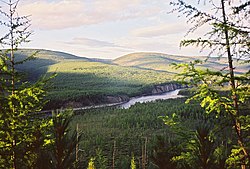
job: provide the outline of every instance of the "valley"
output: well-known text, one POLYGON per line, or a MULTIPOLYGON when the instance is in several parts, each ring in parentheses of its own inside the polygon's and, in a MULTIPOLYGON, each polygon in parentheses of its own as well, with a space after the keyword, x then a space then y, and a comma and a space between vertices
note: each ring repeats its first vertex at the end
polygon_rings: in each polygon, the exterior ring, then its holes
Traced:
POLYGON ((229 0, 196 2, 189 0, 152 1, 100 0, 48 0, 44 1, 30 0, 0 0, 0 134, 0 168, 7 169, 246 169, 250 168, 250 31, 249 23, 250 13, 250 0, 233 1, 229 0))
MULTIPOLYGON (((22 71, 28 72, 26 75, 27 79, 35 81, 41 77, 46 76, 48 77, 56 73, 56 75, 48 86, 48 93, 47 98, 49 101, 45 107, 45 109, 53 109, 58 108, 90 106, 104 104, 109 104, 128 101, 130 97, 159 94, 180 88, 180 86, 176 87, 175 76, 180 70, 176 70, 170 65, 173 63, 188 63, 198 58, 202 60, 208 59, 205 57, 177 56, 158 53, 136 53, 123 56, 113 60, 102 60, 76 56, 61 52, 31 49, 22 49, 17 51, 17 58, 22 59, 36 52, 35 59, 27 62, 17 68, 22 71), (173 85, 170 90, 163 87, 164 86, 173 85)), ((226 66, 225 59, 221 58, 219 62, 215 62, 219 59, 213 58, 209 58, 202 67, 218 70, 226 66)), ((245 68, 240 65, 239 70, 245 68)))
MULTIPOLYGON (((47 93, 46 99, 47 103, 38 117, 46 119, 52 117, 55 112, 62 112, 62 114, 69 112, 74 111, 72 118, 69 124, 69 133, 76 131, 81 137, 77 146, 77 156, 73 158, 76 159, 81 167, 87 168, 91 159, 95 158, 95 166, 98 168, 106 168, 112 166, 116 168, 126 169, 130 167, 131 156, 135 157, 134 161, 139 168, 145 168, 155 169, 167 166, 171 168, 178 168, 178 164, 173 159, 181 156, 190 142, 196 139, 196 133, 204 130, 205 134, 214 131, 218 139, 212 143, 215 147, 219 144, 225 144, 232 149, 232 146, 224 141, 232 135, 228 116, 216 116, 216 114, 208 114, 206 110, 202 108, 200 103, 194 100, 186 105, 186 100, 183 96, 192 96, 196 90, 183 89, 189 86, 185 84, 179 84, 176 79, 176 75, 184 69, 177 70, 172 67, 171 63, 189 63, 198 57, 178 56, 156 53, 136 53, 123 56, 113 60, 103 60, 80 57, 60 52, 42 50, 38 51, 35 58, 17 67, 19 72, 23 72, 23 77, 32 83, 40 78, 52 76, 56 74, 49 82, 46 87, 47 93), (217 133, 217 125, 223 125, 226 126, 217 133), (51 116, 51 110, 57 109, 51 116), (180 90, 181 95, 177 95, 180 90), (46 110, 50 110, 48 115, 46 110)), ((211 58, 206 61, 199 70, 221 70, 226 64, 222 57, 219 62, 216 58, 211 58)), ((16 56, 21 60, 25 58, 36 51, 35 49, 29 50, 23 49, 18 51, 16 56)), ((241 70, 245 69, 249 69, 249 65, 243 65, 237 64, 237 74, 241 74, 241 70)), ((222 93, 227 94, 227 87, 214 88, 222 93)), ((225 155, 220 155, 223 157, 227 156, 231 153, 225 150, 225 155)), ((199 57, 203 60, 208 59, 205 57, 199 57)), ((222 147, 218 146, 214 151, 222 147)), ((220 163, 215 161, 214 164, 220 163)))

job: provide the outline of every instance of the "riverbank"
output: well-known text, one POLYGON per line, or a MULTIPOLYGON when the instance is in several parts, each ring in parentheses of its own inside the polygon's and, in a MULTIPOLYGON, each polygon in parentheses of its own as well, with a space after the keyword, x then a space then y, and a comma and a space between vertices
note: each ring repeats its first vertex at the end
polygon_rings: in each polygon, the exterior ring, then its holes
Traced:
POLYGON ((134 97, 132 98, 127 102, 120 105, 119 104, 119 108, 127 109, 131 107, 132 106, 137 103, 141 103, 150 102, 158 100, 164 100, 178 98, 183 97, 185 96, 179 95, 179 91, 182 89, 175 89, 177 90, 170 91, 160 94, 156 95, 158 94, 147 96, 134 97))
MULTIPOLYGON (((183 97, 185 96, 179 95, 179 91, 182 89, 175 89, 177 90, 169 91, 164 93, 151 95, 147 96, 143 96, 133 97, 128 100, 130 101, 124 101, 115 103, 105 104, 96 105, 88 106, 73 108, 66 108, 56 109, 59 110, 65 110, 70 109, 68 110, 73 110, 75 114, 78 114, 78 112, 82 112, 82 110, 86 110, 103 108, 110 107, 115 107, 124 109, 128 109, 133 105, 137 103, 141 103, 150 102, 158 100, 164 100, 183 97)), ((53 110, 45 110, 38 113, 36 113, 34 114, 41 115, 51 115, 51 114, 53 110)))
POLYGON ((181 89, 187 87, 180 84, 174 83, 168 83, 164 84, 161 84, 146 88, 142 91, 135 95, 131 96, 125 94, 107 95, 99 95, 83 96, 76 98, 78 99, 59 100, 61 99, 55 100, 51 100, 45 105, 44 110, 59 109, 74 108, 89 107, 105 105, 121 104, 124 103, 129 102, 131 99, 140 97, 147 96, 161 95, 167 92, 173 91, 177 89, 181 89))

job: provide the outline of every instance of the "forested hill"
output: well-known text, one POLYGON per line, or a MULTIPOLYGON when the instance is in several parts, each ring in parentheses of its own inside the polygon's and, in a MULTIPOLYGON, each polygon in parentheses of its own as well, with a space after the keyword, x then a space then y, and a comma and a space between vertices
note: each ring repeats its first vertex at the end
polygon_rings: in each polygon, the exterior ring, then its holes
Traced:
MULTIPOLYGON (((51 84, 48 93, 48 99, 51 100, 49 108, 59 108, 62 106, 71 106, 75 107, 82 106, 86 106, 96 104, 109 103, 115 101, 119 101, 123 98, 140 95, 151 89, 156 85, 170 83, 173 79, 173 75, 168 73, 131 67, 126 67, 114 64, 109 60, 84 58, 64 53, 45 50, 39 50, 39 53, 35 56, 36 60, 31 60, 17 67, 19 71, 25 72, 26 76, 25 77, 32 81, 36 80, 40 77, 44 75, 48 76, 56 72, 57 76, 51 80, 51 84)), ((35 52, 36 50, 29 50, 18 50, 15 57, 21 60, 35 52)))
POLYGON ((47 50, 39 49, 20 49, 15 52, 15 57, 17 61, 21 61, 28 57, 33 56, 34 58, 28 61, 27 61, 20 65, 17 65, 17 69, 22 71, 27 72, 27 78, 30 80, 36 80, 42 75, 46 74, 49 66, 53 65, 66 60, 74 60, 85 61, 89 61, 89 59, 87 58, 82 57, 78 57, 74 55, 62 52, 56 51, 47 50))
MULTIPOLYGON (((155 53, 136 53, 124 56, 114 60, 93 59, 84 57, 80 57, 66 53, 46 50, 37 50, 39 51, 35 57, 35 59, 18 66, 18 70, 25 72, 26 76, 25 77, 32 81, 36 80, 41 76, 57 73, 56 77, 52 79, 52 85, 48 91, 48 98, 53 104, 52 109, 54 105, 58 106, 69 105, 74 107, 88 105, 99 104, 121 100, 121 98, 135 96, 147 93, 153 89, 156 85, 173 83, 176 70, 170 67, 170 64, 174 62, 176 63, 189 62, 198 59, 195 57, 177 56, 155 53), (109 100, 111 96, 119 98, 109 100)), ((20 60, 38 51, 34 49, 24 49, 16 51, 16 58, 20 60)), ((225 67, 224 63, 216 64, 211 61, 203 65, 210 68, 214 65, 220 69, 225 67)))
MULTIPOLYGON (((173 73, 177 73, 176 72, 171 65, 171 63, 188 63, 195 60, 199 60, 204 61, 202 67, 211 69, 220 70, 226 67, 227 67, 227 60, 224 58, 213 57, 199 56, 189 56, 171 55, 160 53, 156 53, 142 52, 140 53, 133 53, 126 55, 125 55, 114 60, 113 61, 115 64, 123 66, 136 67, 138 68, 149 69, 160 71, 164 71, 173 73)), ((236 72, 242 72, 242 70, 246 70, 246 66, 245 68, 244 65, 238 63, 234 63, 236 64, 236 72)))
MULTIPOLYGON (((35 59, 25 63, 18 67, 23 70, 34 71, 33 74, 37 77, 38 73, 40 75, 46 73, 47 68, 51 65, 57 64, 57 63, 61 62, 74 61, 97 62, 109 64, 113 64, 121 66, 132 67, 142 69, 148 69, 167 72, 175 74, 177 72, 172 68, 171 63, 188 63, 197 59, 206 60, 202 66, 202 67, 206 68, 215 69, 219 70, 227 66, 227 60, 224 58, 208 58, 204 56, 190 56, 170 55, 162 53, 153 53, 147 52, 133 53, 125 55, 113 60, 105 59, 93 58, 89 58, 75 55, 63 52, 40 49, 21 49, 16 52, 16 60, 22 60, 28 56, 35 54, 35 59)), ((244 69, 247 69, 244 66, 236 63, 236 71, 240 72, 244 69)))
POLYGON ((39 60, 43 59, 48 61, 49 62, 51 61, 58 62, 63 60, 76 59, 84 60, 88 61, 92 59, 90 59, 85 57, 81 57, 71 54, 63 52, 57 51, 48 50, 40 49, 20 49, 15 52, 16 54, 16 59, 20 60, 27 57, 27 56, 31 56, 31 55, 35 54, 35 56, 33 56, 39 60))

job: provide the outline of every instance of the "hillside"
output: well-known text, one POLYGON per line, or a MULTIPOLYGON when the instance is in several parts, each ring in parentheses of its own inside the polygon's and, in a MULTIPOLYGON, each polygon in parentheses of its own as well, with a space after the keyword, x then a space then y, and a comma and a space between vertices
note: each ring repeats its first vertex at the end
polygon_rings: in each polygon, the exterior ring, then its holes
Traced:
MULTIPOLYGON (((207 61, 201 66, 203 67, 211 69, 220 70, 226 67, 227 65, 227 60, 224 58, 218 58, 212 57, 208 58, 204 56, 187 56, 171 55, 160 53, 152 53, 142 52, 140 53, 134 53, 123 56, 113 60, 113 63, 122 66, 136 67, 137 68, 148 69, 167 72, 173 74, 177 73, 176 72, 170 65, 172 63, 188 63, 197 59, 201 60, 203 61, 207 59, 207 61)), ((236 63, 237 68, 236 71, 241 72, 247 68, 248 67, 236 63)))
POLYGON ((74 60, 89 61, 90 59, 82 57, 78 57, 74 55, 62 52, 54 51, 39 49, 21 49, 15 52, 15 56, 17 61, 21 61, 30 56, 34 55, 34 59, 32 59, 22 64, 17 66, 17 69, 24 72, 28 72, 26 75, 29 80, 33 81, 37 80, 40 76, 46 74, 47 70, 49 66, 66 60, 74 60))
POLYGON ((48 67, 47 73, 52 73, 56 72, 57 76, 53 80, 53 87, 49 95, 50 98, 57 101, 60 100, 69 100, 76 103, 82 103, 85 99, 85 105, 89 105, 97 103, 103 103, 99 100, 105 99, 102 97, 100 98, 99 96, 133 96, 143 94, 146 90, 154 85, 159 84, 170 82, 172 78, 167 74, 162 72, 158 72, 153 70, 144 70, 136 68, 129 67, 125 67, 98 62, 80 61, 75 61, 65 61, 57 63, 48 67))
MULTIPOLYGON (((126 67, 115 65, 108 60, 83 58, 84 57, 79 57, 65 53, 45 50, 40 50, 38 54, 34 57, 37 59, 26 62, 18 67, 18 69, 26 74, 28 79, 34 81, 44 75, 48 76, 54 73, 58 73, 56 77, 52 79, 48 94, 48 99, 51 100, 49 107, 70 105, 73 106, 80 106, 105 103, 106 102, 111 102, 114 100, 107 100, 107 96, 119 96, 118 100, 122 100, 121 97, 133 96, 142 94, 150 88, 158 84, 167 83, 172 80, 172 75, 166 73, 153 70, 148 70, 132 67, 126 67)), ((37 51, 32 49, 33 50, 19 50, 16 54, 16 58, 21 60, 37 51)))
POLYGON ((38 59, 44 59, 56 61, 59 61, 67 59, 77 59, 90 60, 89 58, 76 56, 68 53, 57 51, 48 50, 42 49, 20 49, 15 52, 17 56, 17 59, 20 58, 19 60, 23 58, 31 55, 37 52, 38 53, 34 56, 38 59))
MULTIPOLYGON (((60 52, 45 50, 39 50, 34 60, 29 61, 19 66, 18 69, 26 74, 26 79, 33 81, 44 75, 48 76, 57 73, 56 77, 52 79, 48 92, 48 97, 46 98, 50 100, 46 108, 59 108, 62 106, 71 106, 75 107, 106 103, 124 101, 129 97, 144 94, 149 92, 157 85, 170 83, 172 82, 177 71, 170 67, 170 63, 176 63, 189 62, 195 60, 195 57, 182 56, 178 56, 156 53, 136 53, 127 55, 114 60, 91 59, 60 52)), ((21 60, 32 54, 38 50, 32 49, 30 50, 26 49, 24 50, 18 50, 16 54, 16 59, 21 60)), ((206 67, 220 69, 226 66, 223 62, 218 63, 214 60, 210 60, 203 65, 206 67)))

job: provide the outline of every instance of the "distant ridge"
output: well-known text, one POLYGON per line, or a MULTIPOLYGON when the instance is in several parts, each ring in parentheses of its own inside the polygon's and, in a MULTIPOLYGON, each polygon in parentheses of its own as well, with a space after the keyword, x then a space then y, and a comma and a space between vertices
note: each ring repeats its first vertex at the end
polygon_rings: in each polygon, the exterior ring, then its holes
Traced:
POLYGON ((65 52, 49 50, 41 49, 20 49, 16 51, 16 55, 18 55, 18 57, 17 58, 30 56, 36 52, 39 52, 34 56, 38 59, 46 59, 56 61, 61 61, 67 59, 78 59, 85 60, 89 61, 90 59, 86 57, 81 57, 71 54, 65 52))
POLYGON ((46 74, 48 67, 57 63, 61 62, 74 60, 74 61, 78 60, 79 61, 90 61, 90 59, 85 57, 79 57, 72 54, 70 54, 63 52, 49 50, 41 49, 18 49, 15 53, 15 57, 17 61, 20 61, 36 53, 34 56, 34 59, 28 61, 23 63, 23 64, 17 66, 17 69, 22 71, 23 72, 28 72, 26 77, 31 81, 36 80, 42 75, 46 74))
MULTIPOLYGON (((171 63, 188 63, 190 62, 198 59, 203 61, 206 60, 201 66, 201 67, 206 68, 217 70, 221 70, 221 69, 226 67, 227 66, 227 62, 226 58, 211 57, 201 56, 188 56, 172 55, 161 53, 140 52, 138 53, 133 53, 122 56, 114 60, 113 59, 113 63, 121 66, 137 67, 136 68, 148 69, 160 71, 164 71, 172 73, 176 73, 176 70, 173 70, 171 63)), ((247 67, 244 65, 240 65, 236 62, 235 64, 237 69, 236 71, 240 72, 247 67)))
MULTIPOLYGON (((33 82, 45 75, 49 76, 54 73, 58 74, 55 78, 51 79, 51 85, 48 91, 48 95, 47 97, 50 101, 47 106, 51 108, 57 108, 62 106, 71 105, 74 107, 81 104, 91 105, 97 103, 104 103, 107 98, 113 97, 118 98, 126 96, 131 97, 146 94, 144 93, 150 91, 157 85, 175 83, 174 79, 179 70, 174 70, 170 64, 173 63, 186 63, 198 59, 204 60, 207 57, 199 57, 171 55, 160 53, 134 53, 123 56, 114 60, 108 60, 104 59, 80 57, 63 52, 39 49, 21 49, 16 52, 16 59, 21 60, 33 54, 34 52, 39 51, 35 57, 36 59, 17 66, 17 68, 23 75, 23 79, 33 82)), ((200 67, 205 68, 221 69, 227 65, 225 59, 220 59, 219 63, 216 58, 212 58, 200 67)), ((246 70, 249 66, 236 65, 236 69, 246 70)))
POLYGON ((120 65, 134 66, 144 65, 152 63, 162 63, 162 62, 166 63, 181 62, 192 59, 193 57, 184 56, 172 55, 161 53, 153 53, 145 52, 142 52, 138 53, 133 53, 125 55, 114 60, 113 62, 120 65))
MULTIPOLYGON (((108 59, 92 58, 82 57, 67 53, 58 51, 47 50, 43 49, 19 49, 16 53, 17 59, 21 60, 37 52, 39 52, 35 56, 36 59, 28 62, 18 67, 22 70, 36 72, 34 73, 40 75, 46 73, 47 68, 50 66, 60 62, 74 61, 89 62, 98 62, 106 64, 114 64, 119 66, 132 67, 141 69, 150 70, 162 71, 173 74, 176 74, 176 72, 171 65, 171 63, 188 63, 197 59, 202 60, 208 59, 202 66, 202 67, 219 70, 227 66, 227 60, 224 58, 220 58, 220 59, 213 57, 208 58, 204 56, 189 56, 173 55, 161 53, 152 52, 141 52, 133 53, 125 55, 113 60, 108 59)), ((245 65, 239 65, 238 66, 236 62, 236 71, 241 72, 250 67, 245 65)))

